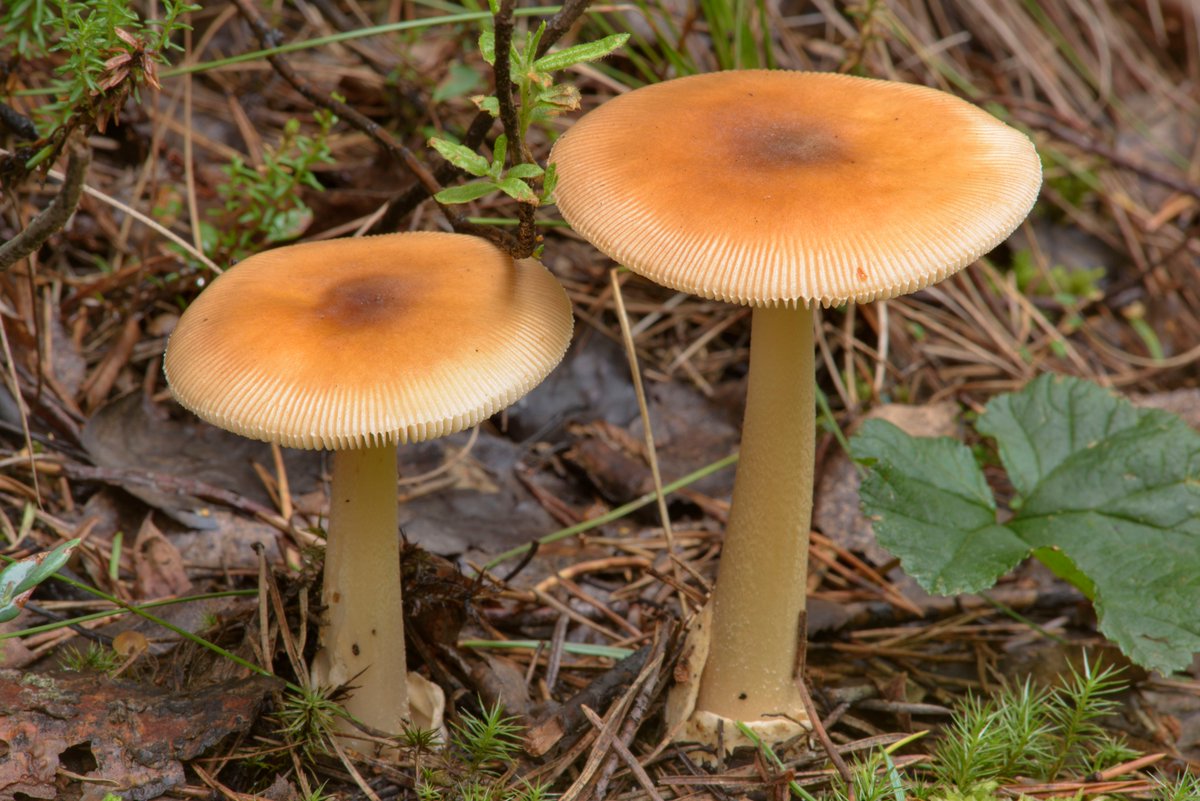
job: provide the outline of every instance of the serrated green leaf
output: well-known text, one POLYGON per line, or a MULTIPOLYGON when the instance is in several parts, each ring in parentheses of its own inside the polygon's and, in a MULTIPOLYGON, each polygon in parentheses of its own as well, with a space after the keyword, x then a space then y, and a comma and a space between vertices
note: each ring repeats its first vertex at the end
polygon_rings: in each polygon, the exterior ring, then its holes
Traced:
POLYGON ((434 137, 429 140, 429 144, 449 162, 472 175, 479 176, 485 176, 489 174, 489 163, 487 159, 463 145, 452 143, 446 140, 434 137))
POLYGON ((852 445, 856 457, 876 460, 862 488, 864 511, 875 518, 880 541, 904 560, 904 567, 929 590, 982 589, 1003 559, 1030 551, 1093 597, 1100 630, 1136 663, 1165 673, 1188 666, 1200 643, 1200 493, 1200 435, 1172 414, 1136 408, 1105 390, 1078 379, 1048 376, 1036 380, 1020 393, 994 398, 977 424, 980 431, 994 437, 1013 484, 1024 498, 1007 525, 986 528, 984 502, 964 505, 972 487, 982 486, 982 475, 960 444, 910 438, 895 430, 868 423, 852 445))
POLYGON ((530 163, 524 163, 515 165, 507 171, 506 176, 524 179, 539 178, 544 174, 544 170, 538 165, 530 163))
POLYGON ((868 420, 850 443, 854 459, 875 461, 860 490, 865 511, 873 520, 879 543, 901 559, 905 569, 929 591, 944 594, 978 591, 990 586, 1028 554, 1030 547, 997 523, 994 499, 968 447, 950 438, 931 439, 910 437, 897 427, 882 420, 868 420))
POLYGON ((977 424, 979 432, 997 440, 1002 461, 1013 485, 1022 496, 1028 496, 1041 478, 1054 470, 1069 454, 1090 446, 1106 436, 1134 424, 1136 419, 1135 411, 1130 404, 1088 382, 1047 374, 1036 379, 1020 392, 995 397, 987 404, 986 411, 977 424))
POLYGON ((529 186, 523 180, 510 176, 503 179, 497 183, 497 188, 517 201, 537 206, 539 203, 538 197, 529 186))
POLYGON ((1057 547, 1036 548, 1032 553, 1034 557, 1059 577, 1081 590, 1090 601, 1095 599, 1095 587, 1091 579, 1076 566, 1074 562, 1057 547))
POLYGON ((558 51, 546 54, 534 62, 534 68, 543 72, 553 72, 580 63, 599 59, 605 57, 625 44, 631 34, 625 33, 611 35, 597 41, 575 45, 558 51))
POLYGON ((435 195, 435 200, 446 205, 470 202, 499 189, 496 183, 490 180, 476 181, 442 190, 435 195))

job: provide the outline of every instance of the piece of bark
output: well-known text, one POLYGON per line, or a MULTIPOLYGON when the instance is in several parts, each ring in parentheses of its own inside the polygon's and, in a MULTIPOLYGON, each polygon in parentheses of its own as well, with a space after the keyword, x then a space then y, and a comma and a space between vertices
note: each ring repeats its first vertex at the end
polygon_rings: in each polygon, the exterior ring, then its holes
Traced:
POLYGON ((186 782, 182 762, 196 757, 231 733, 246 731, 257 717, 264 699, 281 683, 271 678, 253 677, 185 693, 170 692, 154 687, 94 674, 27 673, 0 668, 0 741, 8 749, 0 763, 0 798, 13 798, 19 794, 38 799, 56 798, 66 790, 64 782, 77 783, 81 801, 98 801, 110 792, 135 801, 155 798, 186 782), (90 781, 80 782, 61 770, 85 777, 90 781))

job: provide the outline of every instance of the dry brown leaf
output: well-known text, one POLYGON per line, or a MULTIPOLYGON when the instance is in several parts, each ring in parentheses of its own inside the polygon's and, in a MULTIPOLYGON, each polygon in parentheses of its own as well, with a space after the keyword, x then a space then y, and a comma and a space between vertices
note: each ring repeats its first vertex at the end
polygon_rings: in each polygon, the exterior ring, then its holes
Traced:
POLYGON ((152 520, 152 515, 148 514, 141 525, 134 546, 134 563, 138 596, 144 600, 185 594, 193 588, 184 567, 183 560, 177 548, 165 537, 152 520))

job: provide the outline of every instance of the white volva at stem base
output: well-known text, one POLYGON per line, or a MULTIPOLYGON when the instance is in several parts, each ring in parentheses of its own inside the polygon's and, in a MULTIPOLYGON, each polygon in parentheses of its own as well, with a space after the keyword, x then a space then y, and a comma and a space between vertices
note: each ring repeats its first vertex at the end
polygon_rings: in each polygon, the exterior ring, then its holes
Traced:
MULTIPOLYGON (((755 308, 753 315, 748 395, 733 500, 711 606, 711 646, 703 663, 695 709, 696 717, 737 721, 770 721, 777 729, 782 714, 807 724, 803 702, 794 680, 798 650, 805 647, 799 636, 799 620, 805 611, 808 544, 811 519, 815 424, 812 311, 805 308, 755 308)), ((734 728, 727 724, 726 737, 734 728)))
POLYGON ((365 724, 388 733, 399 733, 409 715, 398 533, 396 449, 395 445, 338 451, 334 455, 331 505, 323 585, 324 620, 320 633, 321 650, 313 664, 314 681, 331 686, 348 683, 356 688, 343 706, 365 724))

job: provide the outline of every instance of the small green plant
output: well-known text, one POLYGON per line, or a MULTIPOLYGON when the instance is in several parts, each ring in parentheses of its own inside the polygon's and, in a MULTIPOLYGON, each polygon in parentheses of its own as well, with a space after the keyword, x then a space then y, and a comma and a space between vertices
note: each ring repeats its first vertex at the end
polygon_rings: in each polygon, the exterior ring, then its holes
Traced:
POLYGON ((869 467, 861 492, 864 512, 873 519, 879 542, 899 557, 905 568, 928 591, 943 594, 983 591, 1030 554, 1093 600, 1100 630, 1137 664, 1167 673, 1188 666, 1200 644, 1193 611, 1200 606, 1200 435, 1174 414, 1140 408, 1084 380, 1048 375, 1034 380, 1022 392, 994 397, 974 425, 980 433, 993 439, 1014 492, 1008 503, 1010 512, 1001 523, 995 498, 970 448, 954 439, 913 438, 883 420, 868 420, 852 441, 852 455, 869 467))
MULTIPOLYGON (((435 196, 438 201, 447 204, 465 203, 499 191, 520 202, 535 206, 551 202, 555 181, 553 168, 547 171, 535 163, 531 154, 523 146, 526 135, 533 124, 579 107, 581 95, 573 85, 555 82, 551 74, 576 64, 603 58, 622 46, 628 38, 629 34, 614 34, 597 41, 576 45, 537 57, 537 50, 546 28, 543 22, 519 47, 514 40, 509 55, 509 69, 517 94, 516 113, 522 152, 509 153, 509 141, 506 135, 497 136, 490 161, 465 146, 437 137, 431 138, 429 143, 448 161, 479 180, 444 189, 435 196)), ((479 46, 486 63, 495 65, 495 32, 487 29, 479 38, 479 46)), ((473 97, 478 106, 495 117, 500 116, 500 104, 497 95, 473 97)))
POLYGON ((53 14, 48 2, 44 0, 11 0, 4 11, 0 13, 0 51, 10 50, 22 58, 31 58, 47 49, 46 33, 53 23, 53 14))
POLYGON ((280 734, 309 759, 330 752, 329 742, 335 731, 337 719, 343 715, 342 710, 326 688, 306 688, 299 692, 290 689, 284 696, 277 714, 280 724, 280 734))
POLYGON ((279 143, 265 152, 262 166, 255 168, 236 157, 222 169, 228 180, 216 188, 223 205, 208 211, 211 220, 201 221, 201 233, 204 250, 215 262, 226 263, 246 257, 268 245, 290 240, 302 234, 311 221, 312 213, 301 197, 301 187, 324 190, 312 171, 315 166, 334 162, 327 140, 337 117, 325 110, 318 110, 313 114, 318 127, 314 136, 302 135, 299 119, 288 120, 279 143))
POLYGON ((1021 293, 1028 296, 1052 297, 1066 309, 1085 301, 1097 300, 1104 295, 1098 284, 1104 279, 1106 272, 1104 267, 1085 269, 1070 269, 1062 265, 1053 265, 1044 274, 1038 267, 1030 250, 1022 249, 1012 255, 1012 270, 1021 293))
POLYGON ((521 749, 521 727, 513 718, 505 716, 500 706, 484 707, 481 715, 463 714, 460 721, 453 725, 448 746, 432 763, 421 767, 416 788, 419 801, 544 801, 550 798, 547 786, 518 780, 515 784, 506 779, 521 749))
POLYGON ((521 727, 513 718, 504 716, 500 705, 485 707, 480 717, 469 713, 463 715, 461 720, 452 726, 451 747, 465 759, 467 765, 474 770, 487 770, 501 764, 511 762, 521 747, 520 737, 521 727))
POLYGON ((1186 773, 1171 781, 1160 778, 1155 779, 1156 789, 1154 797, 1155 801, 1194 801, 1200 797, 1200 777, 1190 773, 1186 773))
POLYGON ((493 146, 493 157, 490 161, 464 146, 434 137, 429 142, 445 159, 469 174, 481 179, 445 189, 437 193, 435 197, 440 202, 450 204, 469 202, 499 190, 520 202, 536 205, 546 202, 551 195, 555 183, 553 171, 547 176, 540 194, 534 191, 526 179, 546 177, 546 171, 538 165, 530 163, 517 164, 510 168, 505 168, 508 146, 507 137, 502 134, 497 137, 493 146))
MULTIPOLYGON (((908 740, 872 752, 850 765, 850 782, 835 773, 828 791, 815 795, 793 779, 787 784, 792 797, 806 801, 958 801, 992 801, 1009 795, 1000 793, 1001 785, 1018 785, 1021 780, 1050 782, 1092 773, 1136 758, 1139 754, 1096 724, 1099 718, 1115 711, 1117 704, 1113 696, 1126 688, 1112 668, 1098 669, 1085 662, 1082 669, 1061 677, 1055 688, 1037 689, 1030 682, 1008 687, 989 698, 970 695, 961 701, 937 740, 930 762, 906 774, 900 772, 891 755, 908 740)), ((1167 801, 1200 797, 1186 795, 1188 788, 1196 788, 1196 778, 1184 777, 1171 785, 1160 781, 1158 798, 1167 801)), ((748 729, 739 725, 769 763, 782 773, 786 765, 748 729)))
POLYGON ((53 575, 64 566, 81 540, 73 539, 58 546, 54 549, 19 561, 10 561, 0 572, 0 622, 6 622, 17 617, 37 586, 53 575))
POLYGON ((1072 670, 1056 689, 1034 689, 1030 682, 1006 689, 989 700, 970 695, 959 707, 938 746, 930 772, 936 787, 951 787, 963 793, 979 792, 983 787, 1024 777, 1040 781, 1056 781, 1068 768, 1080 774, 1106 768, 1137 756, 1136 752, 1115 739, 1097 725, 1097 719, 1115 711, 1117 703, 1112 697, 1125 688, 1113 668, 1095 669, 1086 663, 1081 671, 1072 670))
POLYGON ((92 641, 83 651, 73 646, 67 647, 58 657, 59 665, 63 670, 82 673, 86 672, 107 673, 117 669, 125 660, 113 649, 92 641))
POLYGON ((43 53, 61 53, 61 60, 49 89, 55 99, 37 110, 37 115, 49 124, 50 132, 32 145, 37 152, 25 163, 28 169, 57 156, 71 131, 78 129, 103 131, 116 118, 128 97, 140 100, 140 91, 145 85, 158 89, 157 66, 168 63, 167 52, 179 47, 172 42, 172 35, 188 27, 181 17, 200 7, 177 0, 163 0, 161 20, 146 21, 124 0, 55 0, 55 10, 43 0, 18 0, 0 16, 0 49, 8 45, 27 58, 43 53))

